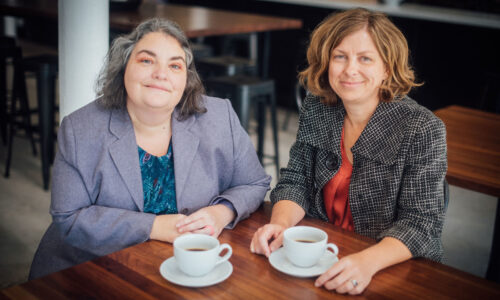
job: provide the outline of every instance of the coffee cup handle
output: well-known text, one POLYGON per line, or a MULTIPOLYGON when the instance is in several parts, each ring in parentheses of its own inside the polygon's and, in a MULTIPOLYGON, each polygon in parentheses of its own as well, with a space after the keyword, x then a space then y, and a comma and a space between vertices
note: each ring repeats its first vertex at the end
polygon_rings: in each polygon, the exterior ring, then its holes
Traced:
POLYGON ((328 243, 326 246, 327 250, 328 248, 331 249, 333 251, 334 255, 338 255, 339 249, 338 251, 338 247, 334 244, 332 243, 328 243))
POLYGON ((219 257, 216 263, 216 265, 217 265, 228 260, 231 257, 232 253, 232 249, 230 245, 228 244, 221 244, 219 248, 219 254, 225 249, 227 249, 227 253, 222 257, 219 257))

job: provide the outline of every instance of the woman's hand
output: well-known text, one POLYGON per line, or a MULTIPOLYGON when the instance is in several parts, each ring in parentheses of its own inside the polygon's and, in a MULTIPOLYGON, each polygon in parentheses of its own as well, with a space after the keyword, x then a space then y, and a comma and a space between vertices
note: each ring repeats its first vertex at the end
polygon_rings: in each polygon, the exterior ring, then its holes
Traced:
POLYGON ((150 235, 150 239, 158 240, 172 243, 178 236, 183 233, 180 233, 175 225, 181 220, 187 217, 182 214, 167 214, 165 215, 159 215, 155 217, 150 235))
POLYGON ((367 255, 362 252, 359 252, 342 258, 316 280, 315 285, 317 287, 323 286, 328 290, 335 290, 337 293, 355 295, 362 293, 369 284, 375 272, 373 269, 372 263, 367 255))
POLYGON ((284 226, 276 224, 266 224, 258 229, 255 233, 251 241, 250 250, 253 253, 266 255, 264 256, 268 257, 274 251, 281 247, 283 240, 283 233, 286 228, 284 226))
POLYGON ((282 200, 273 205, 271 219, 269 224, 263 226, 256 231, 252 239, 250 247, 250 252, 258 254, 262 254, 269 258, 271 253, 281 247, 283 240, 283 233, 286 228, 293 226, 299 222, 304 217, 305 213, 304 209, 294 202, 289 200, 282 200))
POLYGON ((207 234, 217 238, 226 225, 230 223, 235 218, 235 213, 229 208, 221 204, 211 206, 205 207, 200 209, 194 213, 176 223, 176 227, 181 234, 186 232, 207 234))
POLYGON ((346 293, 353 295, 362 293, 370 283, 373 276, 380 270, 406 260, 412 257, 412 255, 408 248, 400 241, 391 237, 385 237, 378 243, 362 251, 342 258, 316 280, 315 285, 318 287, 323 286, 329 290, 334 290, 339 293, 345 294, 346 293))

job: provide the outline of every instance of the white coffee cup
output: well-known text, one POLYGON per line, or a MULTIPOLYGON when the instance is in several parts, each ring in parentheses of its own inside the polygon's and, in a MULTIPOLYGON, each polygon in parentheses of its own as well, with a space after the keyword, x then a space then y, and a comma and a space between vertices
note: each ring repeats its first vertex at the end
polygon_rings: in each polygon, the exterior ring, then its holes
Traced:
POLYGON ((232 254, 232 249, 230 245, 226 244, 221 245, 217 239, 208 235, 200 234, 186 234, 175 239, 173 244, 174 248, 174 256, 179 269, 186 274, 193 277, 202 276, 213 270, 215 266, 228 260, 232 254), (227 249, 227 253, 221 258, 220 253, 225 249, 227 249))
POLYGON ((285 254, 289 261, 293 264, 299 267, 310 267, 316 264, 324 254, 327 248, 331 249, 336 256, 338 253, 338 247, 332 243, 327 244, 328 236, 323 230, 314 227, 306 226, 297 226, 286 229, 284 232, 284 238, 283 243, 285 254))

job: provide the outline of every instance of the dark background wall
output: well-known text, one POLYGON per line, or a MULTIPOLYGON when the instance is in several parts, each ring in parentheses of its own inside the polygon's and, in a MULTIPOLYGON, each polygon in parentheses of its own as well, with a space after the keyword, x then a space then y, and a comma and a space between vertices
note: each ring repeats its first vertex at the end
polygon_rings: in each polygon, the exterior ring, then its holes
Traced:
MULTIPOLYGON (((391 17, 392 21, 400 28, 407 38, 409 44, 411 59, 418 79, 426 84, 416 89, 410 95, 420 103, 432 110, 449 105, 454 104, 500 112, 500 91, 500 30, 412 19, 391 17)), ((310 32, 314 29, 319 22, 335 10, 321 8, 248 0, 229 1, 225 0, 174 0, 169 3, 193 4, 215 8, 302 19, 304 25, 302 30, 281 31, 271 32, 271 42, 270 75, 277 81, 278 91, 278 103, 283 106, 294 107, 293 86, 297 72, 305 65, 305 53, 310 32)), ((475 8, 495 11, 498 7, 498 1, 473 1, 481 5, 475 8)), ((454 1, 451 3, 469 11, 475 7, 472 1, 454 1)))
MULTIPOLYGON (((390 17, 406 36, 409 44, 411 61, 419 81, 424 82, 423 86, 413 90, 410 95, 421 104, 432 110, 452 104, 456 104, 500 113, 500 30, 487 28, 404 18, 390 17)), ((271 78, 275 79, 278 92, 277 97, 279 105, 295 109, 294 88, 298 71, 303 69, 306 64, 305 56, 309 35, 319 22, 336 10, 322 8, 249 0, 169 0, 168 3, 190 4, 228 10, 247 12, 267 15, 297 18, 303 20, 303 29, 297 30, 271 31, 271 52, 269 70, 271 78)), ((25 25, 20 28, 20 35, 32 39, 57 47, 57 35, 49 34, 57 31, 57 21, 25 19, 25 25)), ((405 0, 409 2, 431 3, 435 5, 450 6, 466 10, 479 10, 500 14, 500 0, 480 0, 476 1, 466 0, 457 1, 439 0, 405 0)), ((223 37, 205 38, 205 42, 220 47, 223 37)), ((244 52, 247 48, 241 47, 240 51, 244 52)), ((109 37, 116 36, 114 32, 109 37)))

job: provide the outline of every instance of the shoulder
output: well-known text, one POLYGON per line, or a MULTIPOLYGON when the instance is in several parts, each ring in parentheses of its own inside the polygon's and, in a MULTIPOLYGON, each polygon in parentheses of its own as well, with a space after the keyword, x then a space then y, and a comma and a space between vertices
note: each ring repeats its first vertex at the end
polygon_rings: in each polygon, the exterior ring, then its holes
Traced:
POLYGON ((202 98, 202 105, 208 110, 204 113, 200 114, 200 116, 214 117, 222 113, 222 114, 226 114, 228 113, 231 106, 231 104, 229 100, 220 98, 203 95, 202 98))
MULTIPOLYGON (((410 98, 407 97, 401 100, 389 103, 393 109, 390 115, 394 118, 400 119, 386 120, 387 124, 395 120, 394 124, 401 124, 399 125, 393 125, 393 127, 404 129, 404 144, 408 147, 410 160, 416 163, 421 164, 428 160, 423 157, 443 157, 446 153, 446 129, 443 122, 430 110, 420 105, 410 98)), ((391 130, 394 139, 394 135, 397 130, 391 130)))
POLYGON ((99 103, 99 99, 97 99, 80 108, 68 115, 64 118, 70 121, 73 127, 77 128, 81 128, 83 130, 90 129, 99 125, 105 123, 109 122, 109 118, 112 110, 102 107, 99 103))
MULTIPOLYGON (((206 111, 203 113, 198 113, 193 116, 193 120, 198 124, 202 126, 215 126, 224 124, 225 127, 231 119, 233 114, 235 114, 233 109, 229 100, 213 97, 203 95, 201 103, 205 107, 206 111)), ((185 121, 189 122, 189 119, 185 121)), ((211 130, 208 127, 207 130, 211 130)))
POLYGON ((404 122, 407 123, 410 128, 416 132, 435 131, 445 132, 445 127, 442 121, 431 111, 425 107, 419 104, 408 96, 402 99, 392 102, 387 103, 389 106, 391 111, 390 115, 396 118, 405 118, 404 122))
MULTIPOLYGON (((74 139, 77 144, 83 145, 94 146, 97 144, 105 143, 111 135, 110 130, 110 121, 113 110, 102 107, 97 99, 66 116, 62 121, 58 134, 58 141, 63 142, 67 142, 71 139, 74 139)), ((127 116, 122 112, 118 115, 123 115, 122 119, 126 119, 127 116)))
POLYGON ((179 120, 177 117, 173 118, 172 126, 174 131, 179 132, 185 130, 189 130, 199 136, 205 138, 209 136, 225 136, 231 133, 237 118, 229 100, 206 96, 202 96, 201 103, 206 110, 204 113, 196 113, 185 119, 179 120))
POLYGON ((336 112, 340 111, 343 107, 340 102, 336 105, 328 105, 321 102, 320 97, 310 94, 308 94, 305 98, 302 105, 300 113, 305 116, 309 116, 313 115, 316 116, 319 114, 331 114, 332 112, 336 112))
POLYGON ((319 97, 311 95, 308 95, 305 99, 301 108, 299 116, 299 129, 297 137, 298 141, 313 145, 314 147, 327 148, 332 145, 332 136, 335 140, 337 135, 339 138, 345 112, 345 110, 341 102, 333 106, 327 105, 322 103, 319 97))

